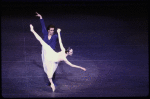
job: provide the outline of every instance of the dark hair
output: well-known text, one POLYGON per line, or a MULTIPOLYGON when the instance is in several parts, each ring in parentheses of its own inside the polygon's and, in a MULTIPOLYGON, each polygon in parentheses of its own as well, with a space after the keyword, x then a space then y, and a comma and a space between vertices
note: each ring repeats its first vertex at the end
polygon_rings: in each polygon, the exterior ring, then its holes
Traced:
POLYGON ((71 49, 69 46, 65 51, 65 53, 69 52, 71 49))
POLYGON ((50 28, 54 28, 55 30, 55 26, 53 25, 49 25, 47 28, 47 32, 50 28))

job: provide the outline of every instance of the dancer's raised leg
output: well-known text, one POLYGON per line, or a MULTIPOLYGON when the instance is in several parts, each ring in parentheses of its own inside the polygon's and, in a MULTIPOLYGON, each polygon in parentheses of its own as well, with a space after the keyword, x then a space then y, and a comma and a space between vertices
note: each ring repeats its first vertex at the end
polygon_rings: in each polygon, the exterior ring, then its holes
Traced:
POLYGON ((34 35, 39 42, 40 42, 42 46, 48 46, 43 40, 34 30, 32 24, 30 24, 30 30, 34 35))
POLYGON ((46 52, 52 52, 57 53, 43 40, 34 30, 32 24, 30 24, 30 30, 34 35, 36 38, 41 44, 46 52))

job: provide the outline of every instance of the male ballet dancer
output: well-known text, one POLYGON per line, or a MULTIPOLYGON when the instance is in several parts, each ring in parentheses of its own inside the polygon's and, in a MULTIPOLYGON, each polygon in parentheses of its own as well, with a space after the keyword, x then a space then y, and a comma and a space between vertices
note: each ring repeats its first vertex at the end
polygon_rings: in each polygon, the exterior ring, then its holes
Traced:
MULTIPOLYGON (((55 50, 56 44, 58 41, 58 34, 55 34, 54 36, 54 32, 55 26, 51 25, 49 25, 46 29, 44 21, 42 17, 39 13, 36 12, 37 15, 36 16, 40 18, 40 20, 42 27, 42 32, 44 37, 43 40, 50 46, 51 46, 52 49, 55 50)), ((45 62, 43 62, 44 58, 43 60, 44 56, 44 50, 42 47, 42 55, 41 53, 42 60, 43 63, 45 62)), ((55 74, 54 72, 53 78, 52 78, 54 82, 54 84, 56 84, 55 81, 55 74)), ((43 66, 43 68, 45 68, 44 65, 44 63, 43 66)), ((47 84, 50 85, 50 83, 47 84)))

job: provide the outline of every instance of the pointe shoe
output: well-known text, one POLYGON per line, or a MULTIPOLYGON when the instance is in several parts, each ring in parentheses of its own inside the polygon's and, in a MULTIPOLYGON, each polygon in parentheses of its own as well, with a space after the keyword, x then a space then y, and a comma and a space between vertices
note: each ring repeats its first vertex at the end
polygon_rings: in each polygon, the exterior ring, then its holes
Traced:
POLYGON ((54 92, 55 91, 55 87, 54 84, 51 84, 52 91, 54 92))

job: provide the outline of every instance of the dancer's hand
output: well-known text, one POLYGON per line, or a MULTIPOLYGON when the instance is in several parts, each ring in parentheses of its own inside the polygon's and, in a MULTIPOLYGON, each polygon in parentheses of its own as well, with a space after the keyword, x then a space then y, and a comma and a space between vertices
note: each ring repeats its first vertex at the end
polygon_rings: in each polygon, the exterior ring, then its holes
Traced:
POLYGON ((40 17, 41 20, 42 18, 42 16, 38 13, 36 12, 37 15, 35 16, 40 17))
POLYGON ((61 29, 59 28, 57 28, 57 33, 60 33, 61 29))
POLYGON ((82 67, 80 68, 85 71, 86 71, 86 69, 82 67))
POLYGON ((34 30, 33 26, 34 25, 30 24, 30 31, 33 32, 34 30))

